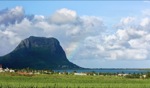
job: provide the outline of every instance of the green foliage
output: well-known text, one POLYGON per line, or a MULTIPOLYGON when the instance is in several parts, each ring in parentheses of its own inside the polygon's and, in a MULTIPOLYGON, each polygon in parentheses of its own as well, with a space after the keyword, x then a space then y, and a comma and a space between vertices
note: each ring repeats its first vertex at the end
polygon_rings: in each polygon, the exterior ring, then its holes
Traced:
POLYGON ((42 74, 31 76, 22 76, 18 75, 15 73, 0 73, 0 88, 150 88, 150 79, 131 79, 122 77, 114 76, 95 76, 80 76, 70 75, 60 74, 62 75, 56 74, 42 74))
POLYGON ((141 74, 137 74, 133 73, 135 74, 131 74, 124 76, 127 78, 133 78, 131 79, 135 78, 139 78, 143 76, 141 74))
POLYGON ((146 74, 146 78, 150 78, 150 72, 147 72, 146 74))

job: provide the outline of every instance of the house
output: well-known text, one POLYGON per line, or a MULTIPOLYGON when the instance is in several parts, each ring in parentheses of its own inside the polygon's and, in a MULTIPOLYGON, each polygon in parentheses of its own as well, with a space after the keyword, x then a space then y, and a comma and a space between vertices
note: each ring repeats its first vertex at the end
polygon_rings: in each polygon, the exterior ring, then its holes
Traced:
POLYGON ((9 72, 9 68, 5 68, 4 70, 5 72, 9 72))
POLYGON ((118 74, 118 76, 123 76, 123 74, 118 74))
POLYGON ((15 72, 15 70, 10 69, 9 72, 15 72))
POLYGON ((123 76, 124 77, 130 74, 118 74, 118 76, 123 76))
POLYGON ((79 75, 83 76, 84 75, 88 75, 85 73, 74 73, 74 75, 79 75))
POLYGON ((144 75, 141 75, 140 78, 144 78, 144 79, 148 76, 144 75))
POLYGON ((146 75, 142 75, 144 79, 145 78, 148 77, 146 75))

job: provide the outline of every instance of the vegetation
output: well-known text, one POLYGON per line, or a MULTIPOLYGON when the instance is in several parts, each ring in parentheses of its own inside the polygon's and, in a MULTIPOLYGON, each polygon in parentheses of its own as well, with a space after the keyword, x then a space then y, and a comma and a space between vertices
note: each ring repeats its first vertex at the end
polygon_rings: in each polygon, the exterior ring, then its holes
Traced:
POLYGON ((77 76, 70 74, 40 74, 26 75, 22 75, 15 73, 10 73, 4 72, 6 73, 0 73, 0 88, 150 88, 150 79, 146 78, 148 79, 133 78, 135 79, 127 78, 122 76, 102 75, 90 76, 92 75, 84 76, 77 76))
POLYGON ((80 69, 82 68, 70 62, 67 58, 65 53, 58 40, 54 38, 51 38, 37 37, 32 36, 28 38, 21 41, 19 45, 11 52, 9 54, 2 56, 0 56, 0 64, 2 64, 3 68, 7 68, 18 69, 29 68, 27 67, 34 69, 42 70, 49 69, 80 69))

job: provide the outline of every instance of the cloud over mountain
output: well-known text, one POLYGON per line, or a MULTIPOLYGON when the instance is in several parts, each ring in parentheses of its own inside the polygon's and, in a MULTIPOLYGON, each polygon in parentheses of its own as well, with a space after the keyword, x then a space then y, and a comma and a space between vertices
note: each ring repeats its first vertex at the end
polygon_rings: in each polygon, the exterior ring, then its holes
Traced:
MULTIPOLYGON (((20 6, 16 6, 16 7, 9 9, 5 9, 0 11, 0 43, 1 41, 0 46, 1 50, 0 51, 0 55, 3 55, 9 52, 14 49, 21 40, 26 38, 32 35, 32 36, 55 37, 59 40, 62 46, 65 50, 67 54, 69 60, 74 61, 77 63, 82 65, 83 64, 79 62, 76 60, 80 60, 87 61, 88 58, 89 62, 93 60, 97 61, 102 60, 145 60, 149 59, 150 51, 150 19, 149 15, 147 15, 137 17, 131 16, 123 17, 118 24, 114 24, 116 29, 112 31, 114 32, 112 33, 108 31, 112 29, 107 29, 106 25, 101 17, 93 16, 79 16, 76 11, 75 11, 65 8, 60 9, 46 17, 47 16, 39 15, 37 14, 29 17, 26 13, 25 15, 25 11, 22 6, 21 8, 20 6)), ((142 13, 146 14, 146 12, 142 13)), ((86 62, 84 63, 87 64, 86 62)))

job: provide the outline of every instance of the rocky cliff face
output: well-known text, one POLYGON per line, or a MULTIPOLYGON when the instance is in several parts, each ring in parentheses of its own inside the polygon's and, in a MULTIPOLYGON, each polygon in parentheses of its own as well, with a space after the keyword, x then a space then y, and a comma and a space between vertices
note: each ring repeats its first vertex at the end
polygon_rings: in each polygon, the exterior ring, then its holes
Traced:
POLYGON ((21 42, 16 48, 15 50, 8 54, 4 56, 0 57, 0 64, 3 64, 3 67, 16 68, 16 69, 29 68, 27 67, 34 69, 79 69, 80 67, 70 62, 66 57, 66 55, 64 51, 60 45, 59 41, 58 40, 54 38, 51 38, 37 37, 32 36, 22 41, 21 42))

